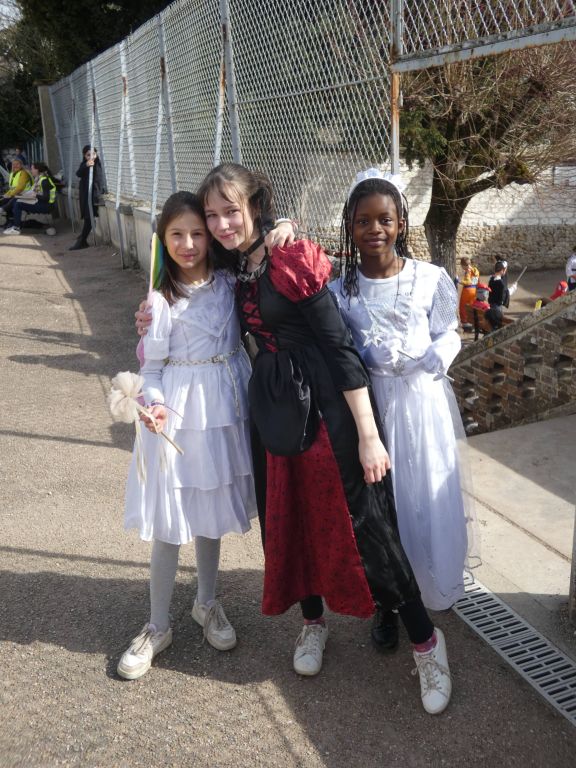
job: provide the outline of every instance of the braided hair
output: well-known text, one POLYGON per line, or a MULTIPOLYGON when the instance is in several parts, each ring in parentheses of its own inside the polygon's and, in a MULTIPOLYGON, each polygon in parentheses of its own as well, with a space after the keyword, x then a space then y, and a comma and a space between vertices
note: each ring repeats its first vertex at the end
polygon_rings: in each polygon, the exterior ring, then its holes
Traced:
POLYGON ((403 231, 399 232, 395 244, 395 250, 397 255, 402 258, 412 258, 407 248, 408 226, 408 207, 407 200, 395 185, 383 179, 375 178, 370 178, 357 185, 352 191, 344 206, 340 230, 340 271, 344 270, 344 275, 342 283, 342 294, 349 297, 358 295, 359 291, 358 273, 359 263, 359 251, 352 237, 352 227, 358 204, 361 199, 377 194, 391 197, 394 201, 399 221, 404 218, 405 224, 403 231))

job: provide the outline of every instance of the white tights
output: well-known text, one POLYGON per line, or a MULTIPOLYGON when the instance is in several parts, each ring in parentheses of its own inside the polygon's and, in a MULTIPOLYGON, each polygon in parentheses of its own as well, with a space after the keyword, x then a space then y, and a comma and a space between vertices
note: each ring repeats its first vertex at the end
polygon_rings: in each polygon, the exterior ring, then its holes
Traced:
MULTIPOLYGON (((177 569, 180 546, 154 540, 152 550, 150 580, 150 602, 151 608, 150 623, 155 624, 159 631, 166 631, 170 625, 169 614, 169 609, 172 597, 177 569)), ((202 537, 196 537, 195 542, 197 569, 197 599, 200 604, 206 605, 215 599, 217 577, 218 573, 220 550, 220 539, 213 539, 202 537)))

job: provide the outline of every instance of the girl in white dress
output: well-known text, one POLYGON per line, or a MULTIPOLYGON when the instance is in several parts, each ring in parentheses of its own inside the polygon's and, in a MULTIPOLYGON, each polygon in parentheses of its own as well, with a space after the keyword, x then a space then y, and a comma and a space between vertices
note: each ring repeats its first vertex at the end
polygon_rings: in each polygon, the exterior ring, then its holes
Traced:
MULTIPOLYGON (((408 225, 407 207, 399 189, 376 168, 359 174, 350 192, 343 216, 341 253, 345 255, 345 271, 331 287, 369 371, 391 459, 393 481, 401 541, 413 569, 426 607, 433 610, 446 610, 464 594, 463 569, 474 564, 469 558, 474 542, 462 494, 458 439, 465 435, 451 385, 444 375, 460 349, 457 312, 457 295, 454 283, 443 268, 409 258, 406 245, 408 225)), ((393 650, 397 641, 394 616, 378 616, 376 621, 389 627, 386 650, 393 650)))
POLYGON ((127 679, 140 678, 150 667, 153 657, 172 643, 169 611, 181 545, 195 540, 197 571, 197 596, 192 608, 192 618, 203 627, 206 640, 220 651, 236 646, 236 635, 215 595, 221 537, 228 532, 246 533, 256 512, 250 449, 246 391, 250 370, 249 359, 240 342, 240 332, 234 304, 233 279, 224 272, 213 270, 209 258, 209 234, 206 230, 203 209, 196 195, 180 191, 167 200, 158 223, 158 236, 165 248, 165 263, 159 291, 153 292, 151 325, 143 341, 144 362, 141 369, 144 399, 156 421, 146 420, 141 447, 145 465, 145 482, 141 476, 135 451, 129 473, 126 498, 125 527, 138 529, 142 540, 153 541, 150 584, 151 617, 123 655, 118 665, 118 674, 127 679), (162 428, 185 452, 182 456, 155 433, 162 428))

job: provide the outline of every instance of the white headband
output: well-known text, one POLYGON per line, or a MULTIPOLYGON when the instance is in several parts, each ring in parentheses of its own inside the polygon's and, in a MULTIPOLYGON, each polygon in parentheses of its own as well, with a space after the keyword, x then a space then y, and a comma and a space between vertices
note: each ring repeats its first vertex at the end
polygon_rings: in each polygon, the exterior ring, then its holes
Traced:
POLYGON ((372 179, 380 179, 388 182, 397 188, 401 195, 405 189, 405 185, 401 178, 400 174, 393 174, 389 172, 383 172, 377 168, 373 167, 358 173, 348 193, 347 201, 349 201, 353 191, 357 186, 365 181, 372 179))

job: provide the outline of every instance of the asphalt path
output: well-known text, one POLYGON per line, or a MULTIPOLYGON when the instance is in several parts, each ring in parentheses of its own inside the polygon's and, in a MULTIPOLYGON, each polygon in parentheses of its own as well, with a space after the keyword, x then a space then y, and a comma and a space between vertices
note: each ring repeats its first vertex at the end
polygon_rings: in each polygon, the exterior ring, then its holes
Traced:
POLYGON ((454 766, 573 766, 576 753, 576 730, 547 704, 451 612, 433 617, 447 636, 454 686, 453 700, 444 714, 434 719, 422 710, 407 637, 394 657, 381 656, 368 644, 369 622, 332 615, 323 673, 309 680, 296 676, 291 667, 292 648, 301 627, 297 609, 275 619, 261 617, 262 555, 257 527, 245 537, 230 536, 224 539, 219 594, 240 640, 233 652, 220 653, 202 642, 201 630, 190 617, 195 575, 193 547, 183 547, 173 605, 174 644, 158 657, 147 676, 131 683, 116 677, 117 658, 147 618, 149 545, 123 530, 123 492, 133 438, 131 426, 113 423, 105 402, 111 376, 122 370, 137 370, 133 313, 146 288, 141 273, 121 270, 119 257, 107 246, 69 253, 70 232, 55 236, 0 236, 0 391, 3 403, 0 436, 0 760, 1 768, 66 766, 123 767, 143 766, 360 768, 454 766))

